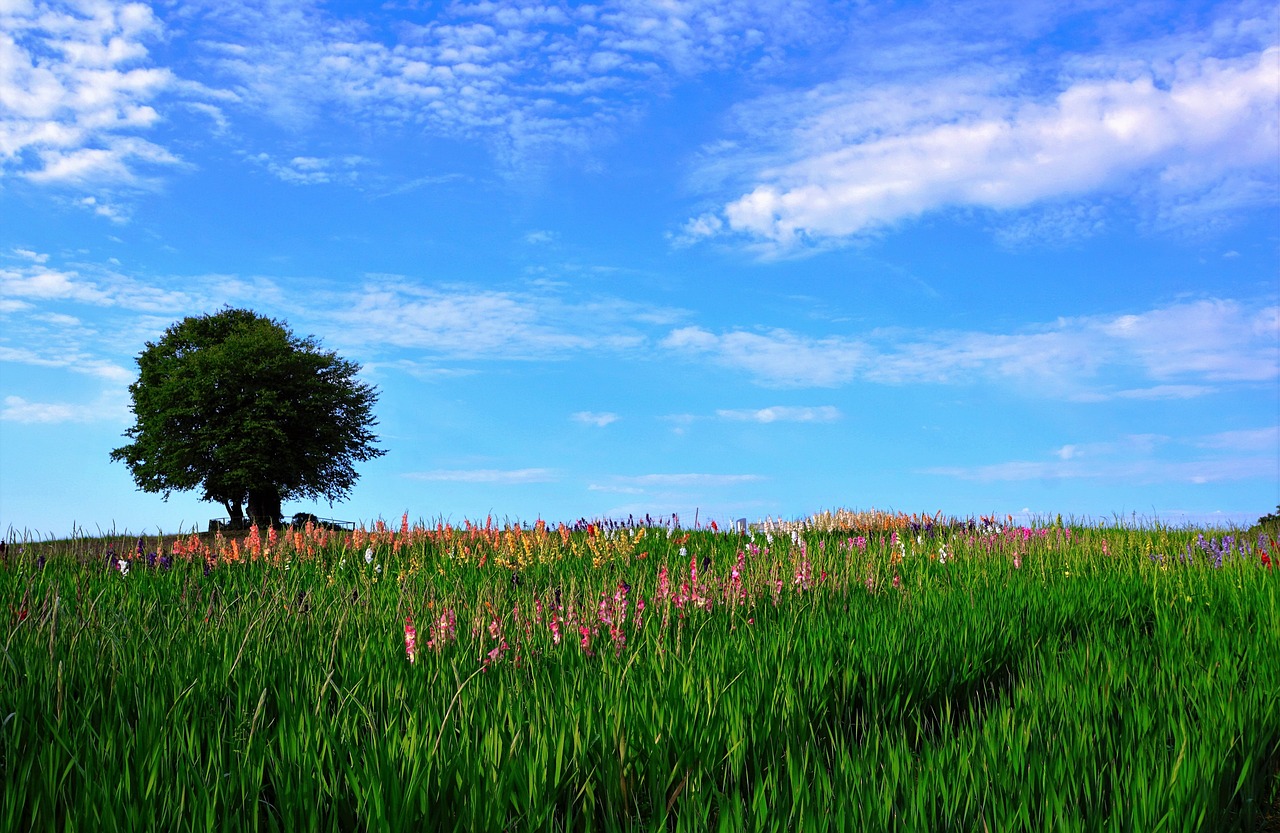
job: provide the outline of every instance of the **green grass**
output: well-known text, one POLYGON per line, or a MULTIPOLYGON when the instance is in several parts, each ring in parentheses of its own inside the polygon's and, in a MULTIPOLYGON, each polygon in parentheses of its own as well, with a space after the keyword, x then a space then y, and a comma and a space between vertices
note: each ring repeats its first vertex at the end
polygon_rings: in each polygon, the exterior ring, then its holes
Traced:
MULTIPOLYGON (((1068 528, 982 534, 954 524, 894 544, 883 530, 743 536, 649 530, 644 536, 472 529, 282 536, 267 555, 231 561, 226 541, 202 540, 165 570, 134 557, 127 575, 107 568, 105 551, 135 552, 134 540, 84 539, 11 547, 0 573, 0 829, 9 830, 507 830, 1260 830, 1275 823, 1280 783, 1280 573, 1237 545, 1220 567, 1195 545, 1196 530, 1068 528), (457 640, 428 648, 435 621, 448 610, 457 617, 457 640), (416 662, 407 661, 404 617, 418 627, 416 662), (699 573, 695 597, 677 603, 693 559, 699 573), (659 569, 666 566, 672 598, 661 598, 659 569), (742 552, 741 585, 730 577, 742 552), (561 616, 559 644, 548 624, 561 616)), ((147 538, 144 553, 173 544, 147 538)))

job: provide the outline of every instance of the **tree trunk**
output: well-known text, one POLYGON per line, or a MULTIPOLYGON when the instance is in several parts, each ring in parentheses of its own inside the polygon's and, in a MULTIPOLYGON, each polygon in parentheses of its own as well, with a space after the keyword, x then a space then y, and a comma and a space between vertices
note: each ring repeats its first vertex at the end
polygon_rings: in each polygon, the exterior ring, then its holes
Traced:
POLYGON ((230 525, 231 529, 239 529, 245 526, 244 521, 243 504, 241 500, 226 500, 223 505, 227 509, 230 525))
POLYGON ((279 525, 281 514, 281 498, 278 489, 267 488, 263 489, 250 489, 248 497, 248 508, 250 520, 262 527, 279 525))

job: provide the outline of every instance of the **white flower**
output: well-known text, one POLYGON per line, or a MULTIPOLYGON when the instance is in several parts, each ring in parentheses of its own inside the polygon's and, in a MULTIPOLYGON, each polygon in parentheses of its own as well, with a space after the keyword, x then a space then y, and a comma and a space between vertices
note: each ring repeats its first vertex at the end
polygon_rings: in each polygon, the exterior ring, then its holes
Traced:
POLYGON ((122 559, 118 559, 117 562, 118 567, 122 575, 127 575, 129 570, 129 564, 127 560, 122 559))
POLYGON ((366 564, 372 563, 374 554, 372 547, 366 549, 364 557, 366 564))

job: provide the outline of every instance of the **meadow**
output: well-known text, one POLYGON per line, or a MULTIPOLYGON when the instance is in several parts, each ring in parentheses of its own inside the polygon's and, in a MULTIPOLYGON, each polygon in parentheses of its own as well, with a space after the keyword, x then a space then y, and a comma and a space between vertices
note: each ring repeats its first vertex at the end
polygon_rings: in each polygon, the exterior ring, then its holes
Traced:
POLYGON ((1275 532, 1044 522, 840 511, 793 523, 762 523, 745 533, 668 524, 409 524, 336 531, 313 525, 227 534, 10 541, 0 563, 0 830, 579 830, 1208 831, 1277 829, 1280 794, 1280 573, 1275 532))

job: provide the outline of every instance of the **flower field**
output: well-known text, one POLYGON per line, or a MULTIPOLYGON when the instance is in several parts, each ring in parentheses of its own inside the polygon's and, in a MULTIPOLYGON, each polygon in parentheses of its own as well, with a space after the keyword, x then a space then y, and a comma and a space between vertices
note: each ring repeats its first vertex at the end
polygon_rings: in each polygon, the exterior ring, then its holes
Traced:
POLYGON ((1280 574, 1274 537, 1230 531, 953 519, 872 511, 753 526, 747 533, 627 523, 395 525, 341 532, 314 526, 222 535, 11 542, 0 559, 0 830, 603 830, 1200 831, 1276 829, 1280 796, 1280 574))

